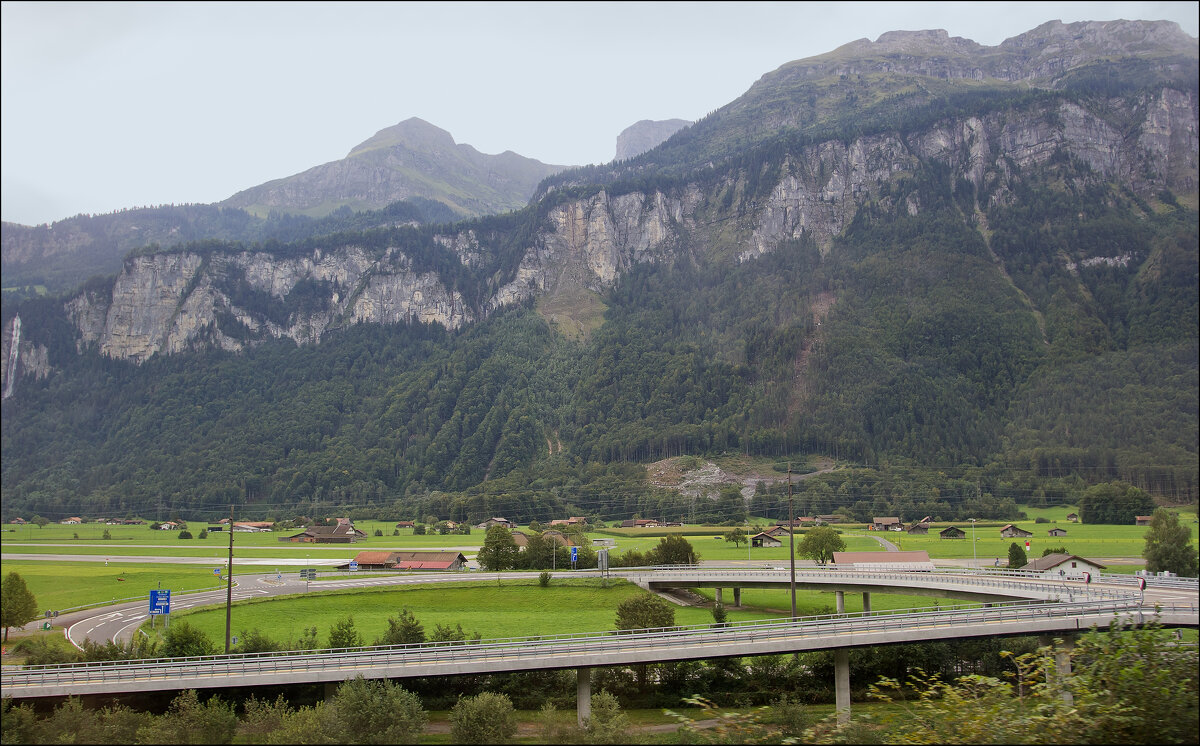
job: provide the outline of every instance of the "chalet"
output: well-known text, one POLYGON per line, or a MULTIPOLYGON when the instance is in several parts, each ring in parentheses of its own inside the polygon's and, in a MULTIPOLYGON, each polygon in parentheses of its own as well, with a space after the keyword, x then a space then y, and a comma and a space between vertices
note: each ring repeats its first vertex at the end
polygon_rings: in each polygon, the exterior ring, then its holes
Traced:
POLYGON ((907 533, 915 535, 921 535, 928 534, 929 528, 929 523, 916 523, 906 529, 907 533))
POLYGON ((21 525, 27 524, 25 520, 19 517, 17 517, 9 521, 10 524, 21 525))
POLYGON ((1062 554, 1050 554, 1036 559, 1023 566, 1021 570, 1041 573, 1044 577, 1070 579, 1085 579, 1089 575, 1095 575, 1101 572, 1106 566, 1074 555, 1062 554))
MULTIPOLYGON (((359 569, 368 570, 395 569, 394 551, 359 551, 353 561, 357 563, 359 569)), ((337 566, 337 569, 349 569, 349 562, 344 565, 337 566)))
POLYGON ((406 528, 415 528, 415 521, 400 521, 395 524, 395 529, 406 528))
POLYGON ((77 517, 70 517, 59 522, 64 525, 77 525, 83 522, 81 518, 77 517))
POLYGON ((355 528, 351 523, 339 523, 335 526, 312 526, 307 528, 299 534, 280 538, 280 541, 284 541, 308 543, 352 543, 366 537, 365 533, 355 528))
POLYGON ((1150 525, 1153 516, 1135 516, 1135 526, 1146 526, 1150 525))
POLYGON ((780 525, 775 526, 762 532, 762 533, 772 537, 788 536, 790 533, 787 527, 780 525))
POLYGON ((1066 520, 1070 522, 1078 522, 1078 514, 1073 512, 1066 515, 1066 520))
POLYGON ((523 549, 527 548, 529 541, 528 535, 519 530, 513 530, 511 533, 514 542, 519 549, 523 549))
POLYGON ((655 528, 660 527, 661 522, 655 519, 629 519, 622 521, 621 528, 655 528))
POLYGON ((891 552, 875 551, 873 552, 833 552, 833 562, 840 568, 863 570, 920 571, 933 571, 934 566, 926 551, 899 551, 891 552))
POLYGON ((751 546, 756 547, 766 547, 770 548, 782 546, 782 541, 774 536, 766 532, 761 532, 751 537, 751 546))
POLYGON ((405 570, 437 570, 455 572, 464 570, 466 566, 466 559, 464 555, 455 551, 395 551, 396 569, 405 570))
POLYGON ((818 515, 813 518, 813 522, 818 525, 840 523, 842 520, 842 516, 838 515, 818 515))
MULTIPOLYGON (((459 571, 464 569, 466 561, 465 555, 454 551, 367 551, 359 552, 354 560, 360 569, 428 570, 459 571)), ((337 567, 337 569, 349 570, 349 563, 337 567)))
POLYGON ((159 529, 165 531, 174 530, 180 527, 179 523, 171 521, 167 521, 159 524, 159 529))
POLYGON ((953 526, 951 526, 939 532, 940 539, 964 539, 966 535, 965 531, 953 526))
POLYGON ((476 525, 475 528, 485 530, 489 529, 493 526, 499 525, 511 529, 515 528, 515 524, 507 519, 502 517, 492 517, 481 523, 476 525))
POLYGON ((234 524, 232 530, 236 532, 270 532, 274 526, 274 522, 264 521, 257 522, 238 522, 234 524))
POLYGON ((1064 529, 1055 527, 1049 530, 1047 535, 1054 537, 1062 537, 1067 535, 1067 531, 1064 529))
POLYGON ((572 538, 556 530, 549 530, 542 532, 542 537, 553 541, 560 546, 570 547, 573 546, 577 546, 572 538))
POLYGON ((549 525, 554 526, 558 526, 560 525, 567 526, 583 525, 587 523, 586 517, 577 516, 573 516, 566 519, 556 519, 551 521, 549 525))
POLYGON ((883 530, 889 530, 898 531, 903 530, 903 525, 901 521, 898 517, 877 517, 873 519, 871 528, 878 531, 883 530))
POLYGON ((1001 528, 1000 533, 1001 537, 1006 538, 1025 538, 1032 537, 1033 533, 1020 528, 1012 524, 1008 524, 1001 528))

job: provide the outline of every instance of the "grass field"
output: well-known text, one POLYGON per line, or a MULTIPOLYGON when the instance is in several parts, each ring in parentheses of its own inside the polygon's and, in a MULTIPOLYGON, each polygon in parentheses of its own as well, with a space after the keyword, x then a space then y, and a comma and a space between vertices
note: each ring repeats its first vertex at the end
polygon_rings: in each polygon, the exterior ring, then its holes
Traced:
MULTIPOLYGON (((20 572, 44 609, 58 609, 148 595, 149 589, 161 586, 179 592, 217 586, 211 568, 224 564, 228 549, 229 534, 215 531, 205 539, 178 539, 178 532, 153 530, 145 526, 66 525, 49 524, 41 528, 33 526, 5 527, 2 537, 4 554, 46 555, 48 562, 4 559, 4 572, 20 572), (73 562, 65 570, 58 556, 72 554, 100 556, 212 558, 213 566, 123 563, 73 562), (100 538, 109 530, 111 539, 100 538)), ((348 560, 362 550, 457 548, 470 558, 485 536, 479 529, 468 535, 413 535, 410 528, 393 537, 393 522, 361 521, 355 524, 369 535, 353 545, 313 545, 278 541, 294 532, 234 533, 235 558, 255 558, 348 560), (373 536, 377 528, 384 536, 373 536)), ((1034 533, 1028 555, 1034 559, 1046 548, 1065 546, 1070 553, 1100 560, 1117 557, 1132 558, 1133 564, 1109 564, 1109 571, 1131 571, 1139 567, 1146 527, 1075 524, 1065 521, 1074 506, 1059 506, 1051 508, 1023 508, 1030 517, 1015 524, 1034 533), (1056 526, 1067 530, 1066 537, 1049 537, 1046 532, 1056 526), (1039 516, 1049 522, 1035 523, 1039 516)), ((933 559, 969 559, 973 557, 970 522, 956 523, 969 534, 965 540, 942 540, 936 533, 948 524, 934 524, 929 535, 916 536, 901 532, 873 533, 861 525, 838 526, 850 551, 883 551, 878 538, 898 545, 901 550, 927 550, 933 559)), ((789 555, 787 543, 777 548, 753 548, 724 541, 728 527, 686 526, 682 529, 703 561, 786 563, 789 555)), ((1004 522, 990 521, 975 525, 974 553, 983 565, 1006 561, 1009 544, 1016 540, 998 536, 1004 522)), ((589 538, 615 538, 617 554, 632 549, 644 551, 658 544, 664 529, 642 529, 589 534, 589 538)), ((1181 517, 1197 543, 1196 512, 1181 510, 1181 517)), ((769 608, 791 608, 774 600, 752 603, 769 608)), ((193 522, 189 530, 196 534, 207 522, 193 522)))
MULTIPOLYGON (((278 642, 298 639, 306 627, 316 626, 322 646, 327 642, 331 625, 348 616, 353 617, 357 631, 369 645, 387 629, 387 618, 406 608, 423 624, 427 635, 432 633, 436 625, 461 626, 468 635, 477 633, 486 638, 496 638, 613 630, 617 606, 626 598, 646 592, 627 582, 611 579, 605 588, 598 579, 557 580, 544 589, 534 580, 515 580, 442 584, 435 588, 415 587, 326 592, 235 604, 231 617, 234 633, 259 629, 278 642)), ((185 621, 206 633, 212 640, 225 640, 225 611, 223 606, 171 614, 174 622, 185 621)), ((708 624, 714 620, 706 608, 674 607, 677 625, 708 624)), ((728 621, 744 621, 776 617, 780 614, 757 610, 730 610, 728 621)))
POLYGON ((3 564, 3 575, 14 572, 19 574, 35 597, 41 610, 61 610, 79 606, 133 598, 149 598, 149 590, 161 587, 179 593, 202 590, 221 586, 210 568, 191 565, 112 563, 107 566, 101 563, 72 563, 67 575, 60 563, 35 561, 5 560, 3 564))

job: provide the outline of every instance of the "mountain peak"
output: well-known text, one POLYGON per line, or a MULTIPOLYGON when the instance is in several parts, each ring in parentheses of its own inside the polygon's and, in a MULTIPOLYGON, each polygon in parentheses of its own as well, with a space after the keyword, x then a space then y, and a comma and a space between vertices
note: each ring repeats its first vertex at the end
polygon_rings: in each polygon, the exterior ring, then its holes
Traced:
POLYGON ((364 152, 381 148, 388 148, 400 145, 416 150, 428 150, 439 147, 456 147, 456 142, 450 133, 417 117, 412 117, 397 124, 379 131, 370 138, 353 148, 346 157, 351 157, 364 152))

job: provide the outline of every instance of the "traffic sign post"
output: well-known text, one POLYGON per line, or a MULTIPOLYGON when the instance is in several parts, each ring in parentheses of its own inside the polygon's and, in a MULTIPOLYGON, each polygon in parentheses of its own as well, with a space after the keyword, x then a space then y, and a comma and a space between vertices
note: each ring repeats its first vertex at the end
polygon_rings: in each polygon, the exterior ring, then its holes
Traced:
POLYGON ((170 590, 154 589, 149 592, 149 614, 153 623, 155 617, 159 615, 169 615, 170 611, 170 590))
POLYGON ((349 564, 349 571, 354 572, 358 570, 359 566, 357 561, 352 560, 349 564))
POLYGON ((572 570, 576 569, 577 562, 578 558, 578 546, 571 546, 571 556, 572 570))

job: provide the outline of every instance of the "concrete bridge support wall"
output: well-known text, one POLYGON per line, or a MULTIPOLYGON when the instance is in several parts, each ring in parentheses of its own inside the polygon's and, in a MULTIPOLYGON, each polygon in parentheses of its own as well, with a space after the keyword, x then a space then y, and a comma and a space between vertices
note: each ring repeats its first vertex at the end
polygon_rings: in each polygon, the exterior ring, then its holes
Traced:
POLYGON ((720 586, 715 589, 715 602, 718 604, 723 604, 723 590, 720 586))
POLYGON ((836 605, 836 612, 839 614, 845 613, 845 593, 842 591, 835 591, 836 605))
POLYGON ((834 650, 835 706, 838 725, 842 726, 849 723, 851 714, 850 689, 850 674, 848 657, 849 651, 845 647, 834 650))
POLYGON ((742 590, 740 587, 736 587, 733 589, 734 599, 734 607, 741 607, 741 596, 742 590))
POLYGON ((863 611, 864 615, 870 613, 871 611, 870 593, 864 592, 862 601, 863 611))

